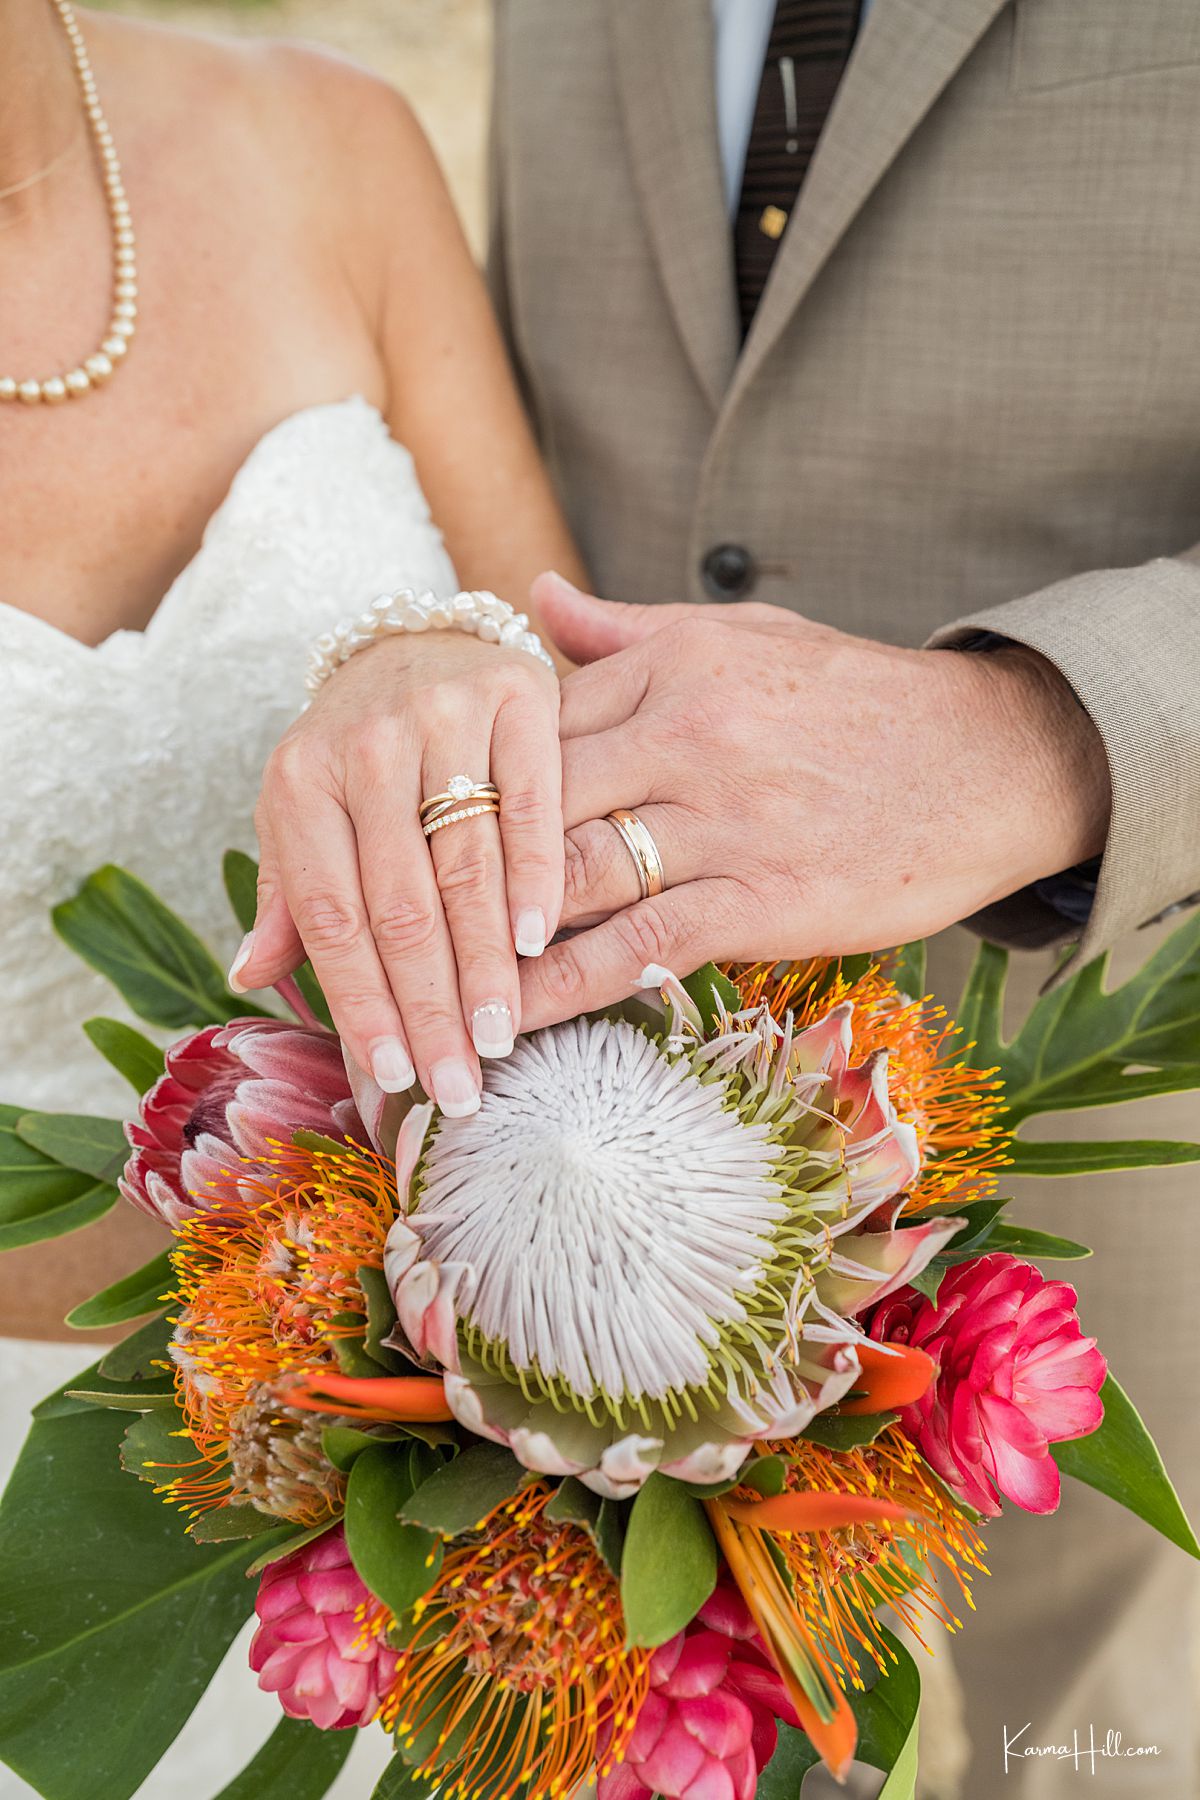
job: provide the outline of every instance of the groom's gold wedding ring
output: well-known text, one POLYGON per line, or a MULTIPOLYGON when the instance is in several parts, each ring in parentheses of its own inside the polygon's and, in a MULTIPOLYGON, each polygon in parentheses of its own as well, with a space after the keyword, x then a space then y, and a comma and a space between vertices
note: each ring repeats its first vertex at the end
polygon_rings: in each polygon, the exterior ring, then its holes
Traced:
POLYGON ((448 781, 446 790, 426 798, 420 805, 419 816, 423 832, 428 840, 435 832, 461 821, 490 813, 497 814, 500 810, 499 789, 492 782, 475 782, 470 777, 458 775, 448 781))
POLYGON ((653 836, 636 812, 624 809, 617 809, 604 816, 618 833, 630 854, 637 871, 641 900, 660 894, 664 890, 665 882, 662 860, 653 836))

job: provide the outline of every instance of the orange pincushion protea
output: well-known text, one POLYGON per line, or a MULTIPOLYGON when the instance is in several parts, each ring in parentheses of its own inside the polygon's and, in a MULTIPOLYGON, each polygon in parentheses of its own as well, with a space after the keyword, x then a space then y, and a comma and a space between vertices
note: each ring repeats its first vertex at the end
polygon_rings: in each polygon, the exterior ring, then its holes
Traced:
POLYGON ((492 1510, 473 1539, 449 1547, 436 1583, 416 1607, 380 1717, 422 1777, 437 1776, 439 1792, 449 1797, 522 1792, 526 1800, 564 1800, 589 1776, 598 1759, 602 1774, 621 1759, 649 1685, 650 1651, 627 1650, 618 1582, 584 1529, 546 1516, 555 1489, 538 1481, 492 1510))
POLYGON ((858 1728, 842 1687, 865 1688, 856 1645, 882 1668, 895 1656, 881 1635, 874 1613, 886 1604, 921 1638, 919 1626, 930 1615, 952 1630, 961 1625, 928 1574, 939 1563, 973 1608, 969 1585, 972 1571, 987 1572, 979 1556, 984 1546, 967 1516, 928 1471, 910 1441, 892 1427, 867 1446, 835 1451, 808 1439, 782 1440, 770 1446, 787 1464, 785 1492, 769 1499, 746 1487, 704 1503, 717 1540, 805 1728, 824 1761, 840 1779, 853 1759, 858 1728))
POLYGON ((763 963, 728 968, 748 1006, 766 1001, 774 1018, 791 1008, 798 1029, 804 1029, 839 1005, 850 1003, 854 1060, 864 1061, 877 1050, 888 1050, 888 1093, 899 1117, 916 1130, 923 1166, 904 1208, 906 1214, 933 1206, 961 1206, 986 1196, 995 1190, 998 1172, 1008 1162, 1008 1136, 1000 1122, 1003 1105, 1002 1086, 992 1071, 973 1068, 962 1056, 971 1046, 955 1044, 961 1030, 931 998, 908 999, 877 965, 849 982, 838 968, 827 981, 830 965, 819 958, 799 963, 763 963))
POLYGON ((362 1267, 382 1268, 385 1237, 396 1215, 395 1185, 386 1163, 372 1152, 351 1148, 337 1153, 280 1145, 272 1150, 270 1172, 230 1172, 228 1205, 216 1194, 210 1208, 177 1228, 175 1299, 181 1303, 171 1346, 177 1393, 191 1438, 201 1457, 167 1486, 168 1495, 197 1511, 245 1498, 264 1509, 312 1524, 335 1508, 337 1496, 296 1484, 272 1482, 268 1466, 257 1491, 239 1491, 235 1470, 244 1462, 269 1465, 273 1430, 284 1465, 293 1457, 302 1416, 287 1406, 289 1388, 312 1371, 336 1366, 336 1340, 363 1334, 367 1303, 357 1276, 362 1267), (241 1435, 254 1430, 253 1455, 241 1456, 241 1435), (278 1398, 278 1417, 263 1418, 272 1393, 278 1398), (270 1499, 295 1492, 296 1506, 270 1499))
POLYGON ((796 1603, 815 1641, 848 1670, 853 1687, 863 1687, 857 1644, 882 1668, 891 1659, 874 1614, 887 1604, 922 1644, 921 1624, 931 1617, 952 1631, 963 1624, 930 1576, 940 1567, 972 1611, 971 1573, 987 1571, 981 1559, 984 1544, 969 1518, 930 1473, 916 1449, 900 1430, 891 1426, 869 1445, 838 1452, 804 1439, 773 1446, 788 1462, 788 1493, 826 1493, 883 1500, 905 1510, 905 1520, 862 1520, 832 1529, 778 1533, 773 1539, 791 1578, 796 1603))

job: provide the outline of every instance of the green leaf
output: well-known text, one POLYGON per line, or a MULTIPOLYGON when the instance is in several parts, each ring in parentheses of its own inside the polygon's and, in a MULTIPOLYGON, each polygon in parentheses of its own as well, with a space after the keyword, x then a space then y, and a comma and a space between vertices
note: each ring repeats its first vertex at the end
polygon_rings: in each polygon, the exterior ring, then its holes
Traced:
MULTIPOLYGON (((334 1339, 334 1352, 340 1373, 356 1379, 373 1379, 383 1377, 391 1372, 368 1354, 362 1336, 340 1336, 334 1339)), ((342 1315, 334 1321, 342 1324, 350 1315, 342 1315)))
POLYGON ((656 1471, 650 1475, 636 1496, 629 1518, 622 1564, 621 1592, 629 1646, 656 1647, 683 1629, 714 1590, 717 1576, 716 1546, 701 1501, 688 1494, 682 1484, 656 1471))
POLYGON ((549 1519, 574 1522, 589 1533, 598 1552, 614 1575, 620 1575, 624 1535, 624 1528, 619 1508, 611 1501, 600 1497, 573 1477, 565 1477, 547 1504, 543 1516, 549 1519))
POLYGON ((384 1346, 383 1341, 396 1324, 396 1313, 386 1278, 382 1269, 364 1265, 357 1270, 357 1278, 366 1303, 366 1326, 364 1344, 367 1353, 386 1370, 402 1373, 412 1373, 412 1363, 396 1350, 384 1346))
POLYGON ((416 1774, 400 1755, 394 1755, 372 1792, 371 1800, 430 1800, 437 1789, 430 1787, 426 1779, 416 1774))
MULTIPOLYGON (((244 933, 252 928, 257 912, 258 863, 243 852, 232 849, 226 852, 223 861, 224 884, 236 919, 244 933)), ((322 991, 310 964, 306 962, 295 973, 295 980, 305 1001, 323 1024, 332 1029, 332 1019, 322 991)))
POLYGON ((58 905, 51 913, 55 927, 69 947, 116 986, 137 1016, 156 1026, 179 1030, 264 1011, 227 989, 222 971, 199 939, 140 881, 115 865, 107 865, 88 877, 74 898, 58 905))
POLYGON ((984 941, 979 947, 954 1017, 962 1035, 960 1041, 963 1055, 969 1050, 975 1051, 972 1060, 976 1066, 985 1067, 999 1062, 1001 1053, 1001 1024, 1008 963, 1008 951, 984 941))
POLYGON ((919 1713, 914 1716, 904 1743, 877 1800, 914 1800, 918 1770, 919 1726, 919 1713))
POLYGON ((164 1251, 140 1269, 124 1277, 77 1306, 67 1315, 66 1324, 77 1330, 103 1329, 140 1317, 161 1307, 173 1280, 173 1271, 169 1252, 164 1251))
POLYGON ((222 865, 223 882, 236 920, 241 930, 246 933, 253 927, 257 912, 257 885, 259 865, 255 859, 238 849, 228 849, 224 855, 222 865))
MULTIPOLYGON (((964 1220, 964 1225, 948 1243, 946 1250, 961 1253, 986 1239, 994 1223, 1007 1203, 1006 1199, 993 1197, 973 1202, 957 1210, 956 1215, 964 1220)), ((933 1216, 944 1215, 946 1208, 940 1208, 933 1216)))
POLYGON ((448 1537, 475 1530, 493 1509, 519 1490, 528 1478, 526 1471, 507 1448, 479 1441, 439 1468, 414 1491, 402 1509, 404 1519, 448 1537))
POLYGON ((115 1189, 61 1163, 24 1140, 18 1133, 19 1121, 28 1116, 22 1108, 0 1105, 0 1250, 15 1249, 84 1227, 108 1212, 118 1199, 115 1189))
POLYGON ((714 963, 709 962, 703 965, 681 983, 688 995, 697 1006, 706 1027, 711 1026, 719 1016, 715 997, 719 996, 728 1011, 736 1012, 742 1009, 741 995, 732 981, 721 973, 714 963))
POLYGON ((787 1465, 783 1457, 775 1454, 766 1454, 753 1459, 744 1465, 739 1475, 739 1484, 749 1487, 764 1497, 776 1497, 786 1490, 787 1465))
POLYGON ((376 1445, 380 1441, 377 1434, 351 1426, 330 1425, 321 1432, 321 1443, 324 1454, 334 1467, 343 1472, 348 1472, 356 1459, 363 1451, 376 1445))
POLYGON ((346 1542, 353 1564, 368 1588, 398 1616, 404 1614, 431 1586, 441 1562, 441 1544, 434 1534, 402 1519, 401 1512, 414 1490, 410 1444, 378 1444, 356 1457, 348 1476, 345 1513, 346 1542))
POLYGON ((981 1255, 994 1250, 1021 1257, 1051 1260, 1074 1260, 1092 1256, 1090 1247, 1058 1236, 1018 1225, 997 1224, 992 1228, 981 1255))
MULTIPOLYGON (((245 1578, 246 1546, 198 1547, 183 1533, 181 1517, 121 1470, 117 1450, 128 1420, 121 1414, 85 1408, 76 1414, 43 1416, 34 1424, 0 1507, 0 1737, 8 1763, 39 1792, 56 1800, 129 1800, 179 1733, 251 1608, 255 1589, 245 1578)), ((70 1385, 89 1385, 84 1375, 70 1385)))
POLYGON ((350 1731, 321 1731, 306 1720, 283 1718, 246 1768, 216 1796, 214 1800, 322 1800, 351 1752, 357 1733, 350 1731))
POLYGON ((1037 1114, 1107 1105, 1150 1095, 1200 1087, 1200 914, 1187 918, 1131 978, 1110 992, 1104 987, 1109 959, 1101 957, 1079 968, 1053 990, 1041 996, 1012 1040, 1003 1042, 1002 1015, 1007 955, 993 946, 982 947, 965 992, 958 1021, 978 1045, 976 1061, 997 1065, 1005 1085, 1006 1121, 1011 1128, 1037 1114))
POLYGON ((174 1406, 174 1386, 171 1376, 156 1370, 150 1378, 132 1377, 128 1380, 110 1380, 103 1375, 101 1363, 96 1363, 64 1384, 33 1407, 31 1416, 36 1420, 64 1417, 85 1413, 98 1406, 109 1406, 119 1411, 147 1411, 163 1405, 174 1406))
POLYGON ((10 1210, 6 1220, 0 1224, 0 1252, 28 1246, 83 1229, 106 1215, 117 1203, 119 1196, 117 1189, 103 1183, 94 1183, 72 1171, 72 1181, 84 1184, 71 1200, 61 1205, 36 1210, 22 1209, 24 1216, 13 1217, 10 1210))
POLYGON ((99 1365, 101 1374, 108 1380, 120 1383, 135 1380, 149 1380, 170 1372, 169 1346, 173 1331, 172 1323, 165 1312, 141 1326, 106 1353, 99 1365))
MULTIPOLYGON (((71 1387, 65 1391, 64 1399, 115 1410, 142 1413, 175 1407, 175 1397, 172 1387, 159 1392, 149 1391, 150 1383, 144 1389, 121 1391, 116 1389, 82 1388, 71 1387)), ((50 1416, 47 1412, 37 1416, 50 1416)))
POLYGON ((932 1302, 936 1302, 940 1287, 949 1269, 949 1265, 934 1261, 917 1274, 909 1277, 908 1283, 932 1302))
POLYGON ((1172 1166, 1200 1162, 1200 1144, 1162 1140, 1143 1140, 1072 1142, 1032 1142, 1018 1138, 1011 1144, 1009 1168, 1014 1175, 1050 1177, 1097 1173, 1147 1167, 1172 1166))
POLYGON ((899 1416, 896 1412, 881 1412, 874 1414, 840 1416, 830 1413, 818 1414, 802 1432, 803 1437, 838 1451, 849 1450, 872 1442, 888 1427, 895 1423, 899 1416))
POLYGON ((95 1048, 133 1087, 139 1095, 146 1093, 164 1073, 165 1061, 162 1050, 134 1028, 118 1020, 100 1016, 84 1021, 83 1029, 95 1048))
POLYGON ((1100 1391, 1105 1417, 1096 1431, 1085 1437, 1051 1445, 1051 1452, 1061 1471, 1116 1500, 1190 1555, 1200 1558, 1200 1544, 1167 1474, 1157 1448, 1132 1402, 1110 1373, 1100 1391))
MULTIPOLYGON (((895 1659, 866 1693, 854 1693, 849 1698, 858 1722, 859 1736, 856 1757, 878 1769, 894 1771, 903 1780, 910 1767, 913 1776, 916 1769, 916 1727, 920 1705, 920 1677, 913 1659, 903 1644, 886 1627, 881 1627, 881 1637, 895 1659)), ((910 1800, 911 1791, 898 1784, 894 1791, 897 1800, 910 1800)))
POLYGON ((291 1140, 295 1146, 311 1151, 336 1156, 344 1156, 346 1152, 346 1144, 324 1134, 301 1128, 293 1132, 291 1140))
POLYGON ((248 1577, 256 1576, 273 1563, 282 1559, 309 1543, 314 1541, 342 1522, 342 1514, 336 1517, 304 1530, 294 1530, 260 1553, 247 1566, 246 1573, 248 1577))
POLYGON ((759 1774, 754 1800, 798 1800, 808 1771, 820 1762, 820 1757, 811 1740, 803 1730, 793 1728, 781 1721, 778 1726, 778 1736, 776 1749, 769 1763, 759 1774))
POLYGON ((886 976, 893 981, 902 994, 913 1000, 922 999, 926 994, 926 969, 927 959, 926 944, 924 940, 916 940, 879 954, 878 959, 886 976))
POLYGON ((248 1504, 214 1508, 198 1517, 192 1525, 191 1534, 194 1541, 204 1544, 253 1539, 272 1533, 277 1534, 283 1522, 248 1504))
POLYGON ((122 1440, 120 1455, 121 1467, 158 1488, 184 1465, 196 1461, 198 1453, 184 1431, 183 1417, 178 1406, 165 1409, 157 1408, 142 1414, 127 1427, 122 1440))
POLYGON ((120 1121, 83 1115, 25 1112, 16 1120, 15 1131, 21 1140, 63 1166, 104 1182, 113 1182, 121 1172, 129 1155, 129 1145, 120 1121))

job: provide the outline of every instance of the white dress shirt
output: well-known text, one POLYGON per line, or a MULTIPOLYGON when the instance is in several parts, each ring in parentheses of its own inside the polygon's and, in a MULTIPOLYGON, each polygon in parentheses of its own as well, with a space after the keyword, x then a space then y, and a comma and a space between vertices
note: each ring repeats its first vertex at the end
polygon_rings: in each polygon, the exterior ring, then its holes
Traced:
MULTIPOLYGON (((775 10, 775 0, 712 0, 715 31, 715 76, 718 137, 727 203, 731 217, 736 209, 753 117, 775 10)), ((871 0, 864 0, 860 14, 860 27, 867 13, 871 0)))

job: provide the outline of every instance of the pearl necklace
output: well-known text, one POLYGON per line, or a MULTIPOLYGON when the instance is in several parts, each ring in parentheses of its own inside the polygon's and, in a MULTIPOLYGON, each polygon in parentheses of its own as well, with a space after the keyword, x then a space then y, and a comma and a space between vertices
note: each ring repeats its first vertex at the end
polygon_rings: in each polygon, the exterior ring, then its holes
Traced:
POLYGON ((84 40, 68 0, 51 0, 71 47, 75 71, 103 177, 112 228, 114 277, 112 314, 108 330, 97 352, 69 371, 40 380, 19 380, 10 376, 0 376, 0 400, 53 405, 83 396, 108 381, 126 354, 136 331, 137 299, 135 239, 117 155, 99 99, 84 40))

